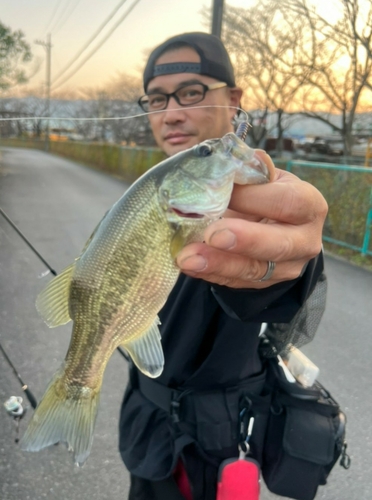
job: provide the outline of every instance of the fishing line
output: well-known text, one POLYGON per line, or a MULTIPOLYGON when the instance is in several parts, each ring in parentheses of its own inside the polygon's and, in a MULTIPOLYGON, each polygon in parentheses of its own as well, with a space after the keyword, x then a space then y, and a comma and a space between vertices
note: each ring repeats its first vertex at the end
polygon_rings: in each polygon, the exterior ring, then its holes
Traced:
MULTIPOLYGON (((34 253, 55 277, 57 273, 48 263, 35 248, 26 237, 8 216, 0 206, 0 213, 34 253)), ((220 108, 224 108, 233 109, 241 111, 245 114, 246 121, 240 124, 236 132, 237 136, 244 140, 249 129, 250 125, 248 121, 248 114, 241 107, 213 105, 204 105, 202 106, 197 106, 187 107, 187 109, 220 108)), ((66 120, 79 121, 102 120, 126 120, 136 118, 153 114, 157 114, 165 112, 179 111, 179 109, 171 109, 169 110, 162 110, 138 114, 126 117, 104 118, 53 118, 53 120, 66 120)), ((9 357, 3 348, 0 343, 0 349, 4 356, 20 383, 33 409, 35 409, 37 405, 36 399, 23 381, 9 357)), ((0 118, 0 121, 9 121, 13 120, 18 121, 23 120, 52 119, 49 117, 19 117, 17 118, 0 118)), ((119 345, 117 349, 122 356, 128 361, 130 361, 129 357, 119 345)))
POLYGON ((246 122, 250 127, 248 113, 240 107, 231 106, 213 105, 203 105, 201 106, 186 106, 181 108, 173 109, 168 109, 144 113, 140 113, 133 115, 129 116, 109 117, 98 117, 82 118, 60 117, 49 117, 45 116, 35 117, 27 117, 5 118, 0 118, 0 122, 3 121, 39 120, 70 121, 94 121, 98 120, 100 121, 127 120, 146 116, 156 114, 167 112, 174 112, 179 111, 183 109, 187 110, 196 109, 215 108, 234 109, 245 114, 246 122))

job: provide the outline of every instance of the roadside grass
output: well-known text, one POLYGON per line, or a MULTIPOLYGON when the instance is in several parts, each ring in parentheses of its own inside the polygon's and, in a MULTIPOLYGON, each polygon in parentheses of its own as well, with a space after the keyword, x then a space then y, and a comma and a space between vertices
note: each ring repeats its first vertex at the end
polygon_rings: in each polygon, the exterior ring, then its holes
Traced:
POLYGON ((365 269, 372 271, 372 256, 367 255, 363 256, 360 253, 350 249, 341 247, 335 244, 324 242, 324 250, 331 255, 342 258, 343 259, 365 269))
MULTIPOLYGON (((329 212, 324 228, 324 235, 337 240, 348 242, 356 246, 360 246, 363 240, 366 228, 366 215, 370 206, 370 196, 372 184, 372 172, 357 174, 341 170, 337 172, 320 168, 308 168, 302 165, 292 165, 292 171, 302 179, 317 187, 326 199, 329 205, 329 212)), ((164 154, 158 148, 140 148, 120 147, 116 145, 50 141, 51 153, 70 159, 130 183, 136 179, 149 168, 164 159, 164 154)), ((372 255, 362 256, 359 252, 328 242, 324 242, 324 248, 326 252, 368 270, 372 272, 372 255)), ((44 141, 9 139, 2 138, 0 145, 14 147, 29 147, 44 150, 44 141)))

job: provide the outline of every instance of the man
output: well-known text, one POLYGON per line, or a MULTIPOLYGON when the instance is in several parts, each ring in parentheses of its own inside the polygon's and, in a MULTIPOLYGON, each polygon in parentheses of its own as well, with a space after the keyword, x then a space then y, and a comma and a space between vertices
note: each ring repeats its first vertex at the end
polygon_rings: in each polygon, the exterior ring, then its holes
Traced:
MULTIPOLYGON (((216 498, 217 472, 221 460, 237 456, 239 437, 236 432, 242 401, 254 401, 249 410, 255 418, 250 444, 253 455, 260 462, 264 440, 267 406, 262 392, 265 379, 264 364, 259 353, 259 335, 262 323, 289 323, 305 303, 322 273, 321 240, 322 229, 327 210, 326 202, 315 188, 287 172, 277 170, 274 182, 264 185, 235 187, 228 210, 224 218, 211 224, 204 233, 205 242, 187 245, 178 255, 177 263, 182 273, 166 304, 160 313, 162 342, 165 358, 163 374, 153 382, 131 366, 130 382, 123 402, 120 425, 120 453, 131 475, 130 500, 191 498, 207 500, 216 498)), ((234 130, 232 123, 242 96, 242 90, 235 85, 234 72, 226 50, 219 38, 203 33, 190 33, 171 38, 154 50, 150 56, 144 72, 144 87, 146 94, 139 101, 145 111, 163 111, 148 116, 156 142, 170 156, 206 139, 219 137, 234 130)))

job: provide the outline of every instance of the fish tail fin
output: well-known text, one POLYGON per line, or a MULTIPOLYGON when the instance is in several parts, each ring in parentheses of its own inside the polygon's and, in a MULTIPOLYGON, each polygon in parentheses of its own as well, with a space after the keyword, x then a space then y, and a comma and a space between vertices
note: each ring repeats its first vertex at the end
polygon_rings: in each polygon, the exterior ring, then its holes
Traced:
POLYGON ((33 416, 21 441, 21 448, 26 451, 37 451, 62 441, 67 444, 69 451, 73 451, 74 463, 79 466, 83 465, 90 453, 93 440, 93 432, 98 409, 100 390, 95 390, 85 387, 68 387, 62 373, 57 372, 47 389, 33 416))

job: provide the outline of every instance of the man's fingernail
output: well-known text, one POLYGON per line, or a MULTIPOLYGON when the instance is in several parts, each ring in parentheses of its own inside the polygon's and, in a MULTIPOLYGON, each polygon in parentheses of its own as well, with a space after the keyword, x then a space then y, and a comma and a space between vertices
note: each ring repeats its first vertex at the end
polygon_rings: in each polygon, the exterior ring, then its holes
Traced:
POLYGON ((233 248, 236 244, 236 235, 227 229, 223 229, 213 233, 210 239, 209 244, 215 247, 220 249, 227 250, 233 248))
POLYGON ((207 266, 207 262, 205 258, 199 255, 193 255, 189 257, 187 257, 179 262, 179 265, 182 270, 199 272, 204 270, 207 266))

